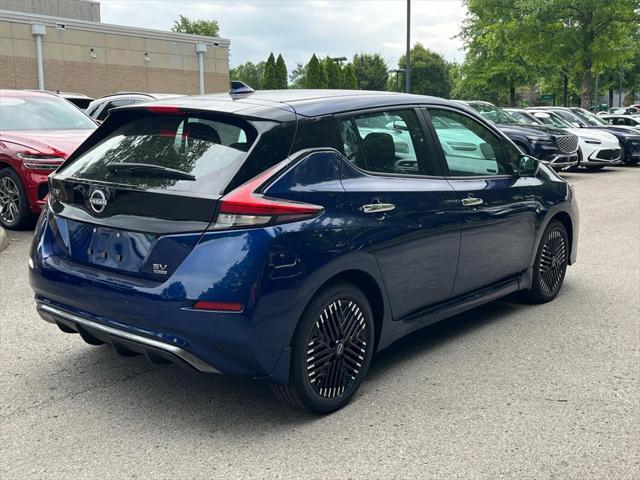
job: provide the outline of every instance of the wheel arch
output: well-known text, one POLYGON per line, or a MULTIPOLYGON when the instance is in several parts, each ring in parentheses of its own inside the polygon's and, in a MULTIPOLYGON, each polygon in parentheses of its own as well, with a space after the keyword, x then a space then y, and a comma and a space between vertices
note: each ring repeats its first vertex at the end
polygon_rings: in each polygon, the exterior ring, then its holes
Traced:
MULTIPOLYGON (((572 251, 574 238, 573 223, 570 216, 567 212, 561 211, 556 213, 553 217, 551 217, 548 223, 550 223, 555 220, 556 220, 563 224, 567 232, 568 239, 569 243, 568 250, 570 252, 572 251)), ((571 259, 571 255, 569 255, 569 264, 572 265, 571 259)))
POLYGON ((310 298, 309 302, 313 299, 318 292, 330 285, 342 282, 351 284, 362 290, 369 302, 374 316, 375 340, 374 352, 377 349, 383 325, 385 313, 385 304, 381 287, 372 275, 363 270, 355 269, 349 269, 338 273, 327 279, 314 293, 310 298))

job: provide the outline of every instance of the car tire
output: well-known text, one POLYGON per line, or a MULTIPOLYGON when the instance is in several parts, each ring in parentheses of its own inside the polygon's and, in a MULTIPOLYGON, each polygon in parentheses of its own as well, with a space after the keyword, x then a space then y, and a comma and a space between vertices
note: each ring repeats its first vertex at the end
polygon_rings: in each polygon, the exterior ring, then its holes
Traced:
POLYGON ((290 373, 290 381, 288 385, 272 384, 272 388, 276 396, 286 405, 318 414, 328 414, 345 406, 354 396, 366 375, 373 355, 375 333, 373 314, 367 298, 362 291, 350 284, 340 283, 320 291, 311 301, 305 310, 293 336, 290 373))
POLYGON ((4 227, 11 230, 17 230, 26 229, 32 227, 35 219, 29 208, 28 199, 20 178, 16 172, 10 168, 5 168, 0 170, 0 224, 4 227))
POLYGON ((569 253, 569 243, 566 228, 560 221, 552 220, 546 228, 541 239, 537 252, 533 270, 532 287, 525 292, 525 298, 532 303, 545 303, 554 299, 562 287, 568 263, 569 253))

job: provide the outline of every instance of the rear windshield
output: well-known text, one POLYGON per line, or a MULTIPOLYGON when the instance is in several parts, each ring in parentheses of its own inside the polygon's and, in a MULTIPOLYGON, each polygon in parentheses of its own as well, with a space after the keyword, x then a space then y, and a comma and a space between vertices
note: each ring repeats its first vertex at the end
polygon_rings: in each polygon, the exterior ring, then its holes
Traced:
POLYGON ((0 96, 0 131, 49 130, 94 129, 97 125, 76 107, 65 100, 54 96, 26 96, 22 97, 16 96, 0 96))
POLYGON ((157 189, 213 195, 220 195, 243 163, 249 149, 255 140, 256 132, 248 123, 227 119, 223 120, 186 116, 155 116, 142 118, 132 121, 119 128, 87 152, 60 170, 61 177, 105 182, 144 189, 157 189))

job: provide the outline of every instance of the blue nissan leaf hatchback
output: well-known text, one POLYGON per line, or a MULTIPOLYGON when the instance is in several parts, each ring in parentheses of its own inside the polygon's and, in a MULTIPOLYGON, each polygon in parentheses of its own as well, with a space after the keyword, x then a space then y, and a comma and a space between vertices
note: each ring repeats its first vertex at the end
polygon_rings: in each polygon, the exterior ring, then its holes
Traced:
POLYGON ((523 153, 494 126, 465 105, 431 97, 380 92, 286 90, 180 98, 114 109, 106 120, 50 178, 48 203, 38 222, 29 262, 30 278, 40 316, 65 332, 78 334, 91 345, 107 343, 123 356, 142 354, 155 363, 173 362, 201 372, 230 374, 268 379, 283 402, 321 414, 341 408, 352 398, 365 377, 374 353, 421 327, 519 290, 532 302, 549 302, 559 293, 567 267, 577 259, 578 210, 571 186, 551 170, 523 153))

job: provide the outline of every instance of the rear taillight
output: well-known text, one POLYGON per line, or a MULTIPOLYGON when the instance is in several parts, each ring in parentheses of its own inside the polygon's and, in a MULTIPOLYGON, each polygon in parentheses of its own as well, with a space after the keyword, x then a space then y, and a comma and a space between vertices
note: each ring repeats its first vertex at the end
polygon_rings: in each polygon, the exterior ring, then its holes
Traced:
POLYGON ((218 214, 211 228, 215 230, 276 224, 285 223, 312 218, 321 214, 325 210, 321 206, 287 200, 268 197, 257 191, 274 175, 288 164, 287 160, 266 171, 227 194, 220 200, 218 214))

